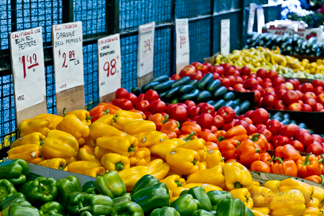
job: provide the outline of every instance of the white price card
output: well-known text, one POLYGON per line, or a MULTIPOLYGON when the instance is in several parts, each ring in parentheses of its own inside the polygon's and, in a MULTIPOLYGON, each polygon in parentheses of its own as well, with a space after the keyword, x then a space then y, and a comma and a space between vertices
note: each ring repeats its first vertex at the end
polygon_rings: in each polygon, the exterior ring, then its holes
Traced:
POLYGON ((190 55, 189 36, 189 30, 188 19, 176 19, 175 23, 176 37, 176 73, 179 74, 180 72, 185 66, 190 64, 190 55))
POLYGON ((72 23, 68 23, 56 25, 52 25, 53 51, 54 63, 55 77, 55 81, 56 93, 75 87, 84 85, 83 52, 83 43, 82 26, 82 22, 74 22, 72 23))
POLYGON ((37 104, 41 103, 45 100, 46 92, 45 78, 44 59, 43 46, 42 31, 42 27, 37 27, 39 28, 35 28, 17 32, 14 32, 9 35, 10 39, 11 60, 12 64, 12 69, 14 80, 15 99, 17 112, 24 110, 37 104))
POLYGON ((228 55, 230 51, 230 19, 223 19, 225 20, 221 20, 221 54, 226 55, 228 55))
POLYGON ((98 40, 98 60, 99 82, 99 96, 101 97, 109 94, 114 92, 121 87, 121 63, 120 38, 119 34, 115 34, 98 40))
POLYGON ((138 77, 142 77, 148 74, 153 71, 154 59, 154 46, 155 26, 155 22, 152 22, 147 24, 141 25, 139 27, 139 36, 138 43, 139 41, 138 48, 138 58, 137 73, 138 77))
POLYGON ((262 7, 258 7, 257 10, 257 19, 258 33, 261 34, 262 32, 262 28, 265 24, 265 22, 264 11, 262 7))
POLYGON ((255 3, 251 3, 250 5, 249 14, 248 24, 248 28, 247 32, 250 33, 254 32, 253 31, 253 28, 255 15, 255 11, 256 5, 255 3))

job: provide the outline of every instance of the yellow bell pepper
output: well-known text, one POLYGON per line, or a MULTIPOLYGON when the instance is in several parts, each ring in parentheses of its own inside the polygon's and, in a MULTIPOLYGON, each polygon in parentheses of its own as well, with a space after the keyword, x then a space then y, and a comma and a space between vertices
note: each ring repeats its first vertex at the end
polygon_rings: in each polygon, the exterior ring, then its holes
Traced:
POLYGON ((159 181, 162 183, 165 183, 171 192, 172 191, 173 191, 179 187, 182 187, 186 185, 186 183, 185 179, 182 178, 178 175, 173 175, 169 176, 159 181))
POLYGON ((127 156, 127 157, 135 155, 138 148, 137 144, 139 143, 135 141, 137 141, 136 138, 134 143, 130 142, 130 140, 125 137, 117 136, 113 136, 111 137, 101 137, 96 140, 96 142, 97 146, 103 149, 112 151, 119 154, 127 156))
POLYGON ((260 186, 253 186, 252 189, 250 189, 251 196, 253 200, 254 206, 259 207, 265 206, 266 205, 270 203, 274 195, 274 194, 270 189, 260 186))
POLYGON ((63 117, 58 115, 50 114, 40 114, 35 117, 33 118, 36 119, 44 119, 48 120, 48 122, 52 125, 53 129, 56 129, 56 127, 60 122, 61 121, 63 120, 63 117))
POLYGON ((96 141, 94 140, 90 137, 90 138, 86 140, 85 145, 89 146, 90 147, 95 148, 96 146, 96 141))
POLYGON ((267 181, 264 185, 264 187, 265 187, 269 189, 273 192, 279 192, 279 187, 281 183, 281 181, 277 180, 271 180, 267 181))
POLYGON ((284 191, 293 190, 293 189, 298 190, 304 195, 306 204, 310 203, 312 195, 314 191, 314 188, 306 183, 290 178, 283 180, 280 185, 279 190, 280 192, 284 191))
POLYGON ((130 157, 129 159, 130 161, 130 165, 132 166, 147 165, 151 160, 151 154, 149 149, 145 147, 140 147, 136 152, 136 154, 135 155, 130 157))
POLYGON ((22 159, 29 163, 37 164, 38 163, 42 161, 41 155, 42 149, 42 148, 40 145, 36 144, 24 144, 26 145, 18 146, 9 150, 8 153, 8 158, 11 159, 22 159))
POLYGON ((200 170, 196 172, 195 172, 187 177, 187 183, 200 183, 211 184, 223 188, 221 189, 225 189, 225 178, 223 174, 222 175, 223 168, 222 170, 222 165, 217 165, 210 169, 200 170))
POLYGON ((100 137, 105 136, 123 136, 123 134, 126 135, 121 131, 112 126, 102 122, 97 122, 97 121, 93 123, 90 128, 90 137, 94 140, 95 140, 100 137))
POLYGON ((109 154, 105 154, 101 159, 101 164, 109 171, 122 171, 122 170, 130 168, 130 159, 127 157, 119 154, 113 153, 107 153, 109 154))
POLYGON ((139 179, 145 175, 149 173, 149 168, 146 166, 136 166, 120 171, 119 174, 123 181, 126 186, 127 190, 127 191, 131 191, 134 186, 139 179))
POLYGON ((314 207, 310 206, 312 207, 306 207, 306 210, 304 215, 316 216, 320 215, 320 209, 318 207, 314 207))
POLYGON ((306 208, 311 207, 319 208, 320 207, 320 203, 318 199, 313 196, 312 197, 311 202, 307 204, 306 203, 306 208))
POLYGON ((248 209, 252 209, 253 205, 253 200, 250 193, 248 189, 244 188, 238 188, 240 189, 235 189, 230 191, 230 192, 232 195, 234 199, 238 199, 242 201, 245 205, 245 207, 250 208, 248 209))
POLYGON ((324 189, 320 187, 316 186, 312 186, 314 190, 313 194, 312 195, 313 199, 315 198, 319 201, 320 205, 321 206, 324 202, 324 189))
POLYGON ((148 175, 149 174, 155 177, 159 180, 161 180, 166 177, 170 169, 170 168, 169 164, 165 162, 161 159, 156 159, 147 164, 149 171, 148 175))
POLYGON ((178 147, 181 148, 190 149, 196 151, 200 157, 200 161, 204 161, 206 158, 207 153, 207 149, 205 145, 205 140, 200 138, 198 138, 184 143, 178 147))
POLYGON ((19 124, 19 128, 20 136, 22 137, 35 132, 38 132, 44 135, 45 136, 47 135, 49 131, 53 129, 53 125, 51 124, 49 120, 43 118, 40 118, 36 119, 27 119, 23 121, 19 124))
POLYGON ((189 188, 183 187, 178 187, 174 189, 172 195, 174 197, 179 197, 182 191, 187 190, 189 190, 189 188))
POLYGON ((199 170, 199 162, 200 158, 197 152, 193 150, 189 149, 181 148, 176 147, 178 148, 174 148, 167 156, 166 159, 167 163, 171 166, 172 172, 173 170, 176 174, 177 173, 188 175, 193 173, 199 170))
POLYGON ((172 150, 173 149, 179 146, 179 142, 177 141, 180 139, 175 139, 176 138, 172 139, 167 139, 157 144, 150 146, 149 147, 150 153, 151 151, 152 156, 157 156, 163 159, 164 160, 166 160, 166 157, 172 150))
POLYGON ((138 141, 138 146, 141 147, 146 147, 158 144, 167 139, 168 139, 168 136, 165 134, 161 132, 157 131, 148 131, 150 132, 145 132, 133 135, 138 141))
POLYGON ((204 188, 206 193, 210 192, 208 191, 213 191, 217 190, 218 191, 222 191, 222 188, 219 187, 214 185, 209 184, 195 183, 188 183, 190 184, 186 184, 184 187, 188 189, 195 187, 202 187, 204 188))
POLYGON ((269 215, 270 213, 270 211, 269 206, 259 207, 255 207, 255 205, 252 209, 252 211, 256 211, 263 214, 264 215, 269 215))
POLYGON ((225 160, 224 159, 222 156, 220 151, 218 150, 210 149, 207 153, 205 161, 207 163, 207 167, 208 169, 212 168, 217 165, 221 163, 221 162, 225 160))
POLYGON ((267 216, 267 214, 265 214, 259 211, 255 210, 250 210, 253 212, 254 216, 267 216))
POLYGON ((76 156, 79 149, 79 146, 77 141, 75 137, 68 133, 63 131, 55 130, 51 130, 48 134, 42 146, 42 153, 44 157, 48 159, 57 158, 62 158, 66 159, 68 164, 75 156, 76 156))
POLYGON ((320 211, 320 215, 324 215, 324 206, 323 206, 319 209, 320 211))
POLYGON ((52 158, 54 159, 50 159, 44 160, 37 164, 37 165, 46 167, 54 169, 64 170, 67 165, 67 163, 65 159, 61 158, 52 158))
POLYGON ((225 163, 223 167, 225 178, 225 180, 226 186, 228 190, 232 190, 238 188, 244 188, 251 189, 253 185, 253 180, 249 170, 239 163, 235 162, 233 163, 225 163))
POLYGON ((147 120, 133 120, 135 121, 131 121, 125 124, 123 128, 123 131, 128 134, 133 135, 145 132, 156 131, 156 126, 154 122, 147 120))
POLYGON ((112 124, 114 115, 112 114, 107 114, 103 116, 96 120, 95 122, 99 122, 104 123, 110 125, 112 124))
POLYGON ((118 110, 115 114, 113 118, 112 125, 113 126, 120 130, 124 130, 123 129, 126 123, 136 120, 143 120, 143 118, 141 114, 133 112, 122 110, 118 110))
POLYGON ((302 193, 298 190, 288 190, 282 192, 276 193, 270 203, 270 210, 272 211, 271 215, 274 216, 280 216, 291 215, 296 216, 303 215, 305 212, 306 208, 305 203, 305 199, 302 193))
POLYGON ((204 160, 203 162, 200 162, 199 165, 199 170, 206 170, 207 168, 207 164, 204 160))
POLYGON ((83 161, 90 161, 100 163, 100 159, 98 159, 95 155, 95 149, 89 146, 85 145, 83 146, 78 150, 77 159, 83 161))
POLYGON ((253 186, 261 186, 260 182, 256 181, 253 181, 253 186))
POLYGON ((73 162, 67 165, 67 170, 70 172, 78 173, 79 174, 86 175, 94 177, 97 177, 98 174, 103 175, 104 175, 106 170, 105 169, 100 163, 88 161, 75 161, 77 162, 73 162))
MULTIPOLYGON (((66 114, 66 115, 70 115, 72 114, 76 116, 79 120, 87 126, 90 126, 91 124, 91 120, 92 118, 87 110, 74 110, 76 111, 71 111, 67 113, 66 114)), ((65 112, 65 110, 63 110, 63 115, 65 112)))
POLYGON ((12 148, 23 145, 28 144, 35 144, 42 145, 44 140, 46 139, 46 136, 38 132, 34 132, 34 133, 29 134, 23 137, 21 137, 13 142, 10 146, 10 148, 12 148))
POLYGON ((110 153, 113 151, 103 149, 98 147, 97 145, 95 148, 95 154, 94 152, 95 156, 99 159, 103 159, 101 158, 106 154, 110 153))

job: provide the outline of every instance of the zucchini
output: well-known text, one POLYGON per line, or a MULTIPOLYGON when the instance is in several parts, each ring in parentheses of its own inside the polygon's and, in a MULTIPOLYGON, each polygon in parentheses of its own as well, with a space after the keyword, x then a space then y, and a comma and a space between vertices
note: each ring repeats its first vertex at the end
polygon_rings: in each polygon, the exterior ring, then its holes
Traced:
POLYGON ((161 83, 153 87, 153 89, 159 93, 164 92, 170 89, 172 85, 175 81, 173 80, 168 80, 168 81, 161 83))
POLYGON ((240 105, 241 100, 242 99, 238 98, 234 100, 234 104, 235 106, 240 105))
POLYGON ((234 101, 230 100, 229 100, 225 102, 224 106, 228 106, 233 108, 234 104, 234 101))
POLYGON ((214 80, 210 82, 207 87, 207 90, 212 93, 213 92, 219 87, 221 86, 221 81, 219 80, 214 80))
POLYGON ((275 117, 271 119, 276 120, 280 122, 282 121, 282 118, 278 116, 275 117))
POLYGON ((137 87, 133 87, 131 91, 131 92, 137 96, 138 96, 142 93, 141 89, 137 87))
POLYGON ((282 113, 280 112, 275 112, 277 113, 273 114, 271 119, 275 119, 277 117, 281 117, 282 115, 282 113))
POLYGON ((179 103, 179 98, 174 98, 171 102, 171 104, 175 104, 179 103))
POLYGON ((152 89, 160 83, 158 82, 151 82, 144 84, 141 89, 143 94, 144 93, 147 91, 147 90, 152 89))
POLYGON ((179 89, 179 93, 181 94, 185 94, 190 92, 195 89, 194 88, 192 85, 182 85, 184 86, 180 86, 179 89))
POLYGON ((297 127, 304 129, 306 129, 306 124, 305 123, 301 123, 297 125, 299 126, 297 127))
POLYGON ((297 122, 295 120, 291 120, 290 124, 296 124, 297 126, 297 122))
POLYGON ((199 93, 199 90, 197 89, 195 89, 189 93, 185 94, 181 96, 180 101, 193 100, 195 100, 197 97, 199 93))
POLYGON ((225 93, 223 97, 225 101, 226 99, 226 101, 229 100, 234 100, 235 98, 235 94, 232 92, 228 92, 226 93, 225 93))
POLYGON ((234 106, 234 109, 233 109, 236 115, 239 115, 240 113, 240 106, 236 105, 238 106, 234 106))
POLYGON ((192 80, 190 81, 186 84, 193 86, 195 89, 197 87, 198 83, 198 81, 196 80, 192 80))
POLYGON ((188 82, 190 81, 190 77, 186 76, 184 77, 183 77, 176 81, 171 85, 171 88, 174 88, 179 86, 184 85, 188 82))
POLYGON ((223 106, 224 106, 225 102, 225 100, 223 99, 221 99, 217 101, 214 106, 215 111, 216 111, 223 106))
POLYGON ((166 81, 169 80, 169 76, 167 75, 162 75, 151 79, 150 82, 161 82, 161 83, 166 81))
POLYGON ((165 96, 166 98, 166 93, 168 92, 164 92, 159 94, 159 98, 164 101, 166 100, 165 96))
POLYGON ((176 95, 179 91, 180 87, 178 86, 179 87, 172 88, 166 92, 166 93, 165 97, 169 99, 171 99, 175 98, 176 95))
POLYGON ((290 115, 287 113, 282 115, 282 119, 285 119, 283 120, 288 119, 289 120, 290 119, 290 115))
POLYGON ((204 90, 200 92, 199 93, 197 97, 197 102, 204 102, 208 101, 212 99, 212 96, 210 92, 205 90, 204 90))
POLYGON ((212 106, 213 106, 217 103, 213 100, 208 100, 210 101, 205 102, 211 105, 212 106))
POLYGON ((222 86, 221 86, 215 90, 213 94, 214 99, 215 98, 218 98, 224 95, 227 91, 226 87, 222 86))
POLYGON ((198 84, 197 88, 201 90, 205 89, 208 85, 213 79, 213 74, 211 73, 207 73, 198 83, 198 84))
POLYGON ((284 125, 286 125, 290 123, 290 120, 288 119, 284 119, 284 120, 280 122, 284 125))
POLYGON ((244 113, 248 111, 249 110, 251 105, 250 101, 247 100, 243 101, 240 105, 240 113, 244 113))

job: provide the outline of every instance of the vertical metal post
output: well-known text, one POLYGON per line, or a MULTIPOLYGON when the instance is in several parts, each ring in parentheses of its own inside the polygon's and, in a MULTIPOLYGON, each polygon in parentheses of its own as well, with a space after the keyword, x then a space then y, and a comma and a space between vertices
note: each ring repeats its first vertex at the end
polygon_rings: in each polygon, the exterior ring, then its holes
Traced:
POLYGON ((73 0, 63 0, 62 3, 62 22, 64 23, 73 22, 74 19, 73 14, 73 0))
POLYGON ((106 0, 106 34, 112 34, 119 33, 119 0, 106 0))
POLYGON ((242 21, 242 32, 240 46, 238 47, 242 48, 244 47, 245 41, 245 37, 246 33, 245 35, 246 27, 246 12, 245 8, 246 4, 246 0, 242 0, 242 18, 243 16, 242 21))
POLYGON ((211 45, 210 43, 210 56, 213 56, 214 54, 214 15, 213 17, 214 13, 215 0, 211 0, 211 20, 210 41, 211 45))
POLYGON ((173 21, 174 25, 175 26, 171 27, 171 47, 170 51, 171 53, 170 70, 171 74, 175 73, 174 72, 175 64, 176 64, 175 57, 175 51, 176 47, 175 42, 175 28, 176 10, 176 0, 174 0, 172 1, 171 10, 171 24, 173 21))
POLYGON ((17 31, 17 0, 11 0, 11 28, 12 28, 11 32, 13 32, 17 31))

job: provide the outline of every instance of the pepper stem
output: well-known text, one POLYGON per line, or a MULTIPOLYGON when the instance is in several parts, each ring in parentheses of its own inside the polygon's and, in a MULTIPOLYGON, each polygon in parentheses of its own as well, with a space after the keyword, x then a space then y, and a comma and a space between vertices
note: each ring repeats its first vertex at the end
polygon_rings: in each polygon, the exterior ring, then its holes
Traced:
POLYGON ((86 117, 86 121, 88 121, 92 119, 94 117, 92 116, 88 116, 90 117, 86 117))
POLYGON ((179 129, 181 125, 180 125, 179 121, 175 121, 177 122, 177 128, 179 129))
POLYGON ((274 157, 273 155, 272 158, 267 162, 269 163, 273 162, 275 158, 274 157))
POLYGON ((225 138, 224 136, 220 136, 216 138, 218 139, 217 140, 220 142, 226 139, 225 138))
POLYGON ((221 157, 221 160, 219 161, 224 161, 225 159, 225 157, 221 157))
POLYGON ((309 157, 310 157, 312 153, 310 153, 306 156, 305 161, 301 164, 305 166, 311 165, 310 164, 309 157))
POLYGON ((41 147, 43 144, 43 140, 41 139, 39 140, 41 147))
POLYGON ((190 141, 192 137, 193 136, 197 134, 195 133, 197 132, 193 131, 188 135, 188 137, 183 140, 186 141, 190 141))
POLYGON ((124 167, 124 164, 121 162, 119 162, 115 164, 115 169, 118 171, 122 171, 124 167))
POLYGON ((260 149, 256 149, 256 153, 260 153, 260 149))
POLYGON ((162 124, 164 124, 168 121, 169 117, 169 115, 166 115, 164 121, 163 119, 162 124))
POLYGON ((261 134, 257 133, 253 135, 250 140, 255 142, 256 141, 259 139, 260 135, 261 134))
POLYGON ((318 162, 322 163, 324 166, 324 154, 319 155, 321 156, 321 158, 318 162))
POLYGON ((61 165, 60 164, 58 169, 60 170, 64 170, 65 166, 61 165))
POLYGON ((106 111, 102 111, 106 114, 105 115, 109 114, 109 111, 111 110, 107 109, 106 111))
POLYGON ((194 159, 192 163, 195 165, 196 165, 197 161, 194 159))
POLYGON ((85 211, 87 211, 91 210, 91 207, 89 206, 85 206, 87 207, 83 207, 78 209, 78 213, 85 211))
POLYGON ((63 117, 67 116, 66 115, 66 108, 63 108, 63 117))
POLYGON ((235 188, 242 188, 243 185, 241 183, 237 182, 235 182, 234 185, 235 188))
POLYGON ((275 160, 278 160, 281 165, 283 162, 283 160, 281 158, 277 157, 276 156, 275 160))
POLYGON ((180 181, 175 181, 175 182, 177 186, 177 187, 181 187, 182 185, 180 181))
POLYGON ((324 185, 324 176, 322 175, 320 175, 320 176, 322 180, 320 184, 323 185, 324 185))
POLYGON ((128 148, 128 152, 132 152, 131 151, 135 152, 134 146, 132 145, 128 148))
POLYGON ((114 122, 116 122, 117 116, 114 116, 113 118, 114 122))

